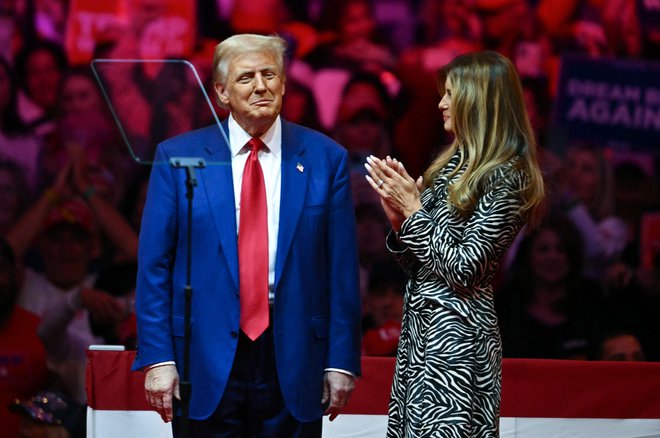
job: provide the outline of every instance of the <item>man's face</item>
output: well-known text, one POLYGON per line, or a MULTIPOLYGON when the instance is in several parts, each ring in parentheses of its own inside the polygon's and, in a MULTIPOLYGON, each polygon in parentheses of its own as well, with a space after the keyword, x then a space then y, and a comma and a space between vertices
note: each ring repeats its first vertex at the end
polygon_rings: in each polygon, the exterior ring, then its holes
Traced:
POLYGON ((621 336, 612 337, 603 343, 602 350, 601 360, 612 361, 645 361, 643 350, 641 345, 636 337, 629 335, 619 335, 621 336))
POLYGON ((219 83, 215 83, 215 89, 221 102, 229 107, 235 119, 242 128, 251 135, 255 136, 262 135, 272 124, 280 112, 282 105, 282 97, 285 91, 284 80, 277 64, 275 55, 269 52, 259 51, 239 55, 232 60, 229 66, 225 85, 219 83))
POLYGON ((45 272, 47 277, 53 284, 65 289, 72 287, 80 283, 86 276, 89 263, 92 256, 93 246, 92 236, 78 227, 64 224, 54 226, 45 232, 40 241, 40 249, 45 265, 45 272))

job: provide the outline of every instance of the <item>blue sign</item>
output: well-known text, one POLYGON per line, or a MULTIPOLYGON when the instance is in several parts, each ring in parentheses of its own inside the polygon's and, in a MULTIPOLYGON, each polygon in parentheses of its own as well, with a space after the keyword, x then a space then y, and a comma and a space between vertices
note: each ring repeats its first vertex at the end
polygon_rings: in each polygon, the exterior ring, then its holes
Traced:
POLYGON ((612 58, 591 58, 581 55, 569 55, 562 58, 558 92, 555 110, 555 123, 564 130, 568 140, 591 140, 605 142, 616 142, 643 148, 660 147, 660 63, 640 60, 624 60, 612 58))

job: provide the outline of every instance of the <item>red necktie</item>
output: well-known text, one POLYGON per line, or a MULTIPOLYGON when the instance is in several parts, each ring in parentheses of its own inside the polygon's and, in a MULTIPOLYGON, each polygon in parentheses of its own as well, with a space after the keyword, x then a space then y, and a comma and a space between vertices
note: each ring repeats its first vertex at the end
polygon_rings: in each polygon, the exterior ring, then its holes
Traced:
POLYGON ((251 149, 244 168, 241 190, 238 244, 240 295, 240 326, 243 332, 252 340, 257 339, 269 325, 268 284, 269 263, 268 240, 267 205, 263 172, 258 159, 258 151, 266 145, 258 138, 253 138, 246 144, 251 149))

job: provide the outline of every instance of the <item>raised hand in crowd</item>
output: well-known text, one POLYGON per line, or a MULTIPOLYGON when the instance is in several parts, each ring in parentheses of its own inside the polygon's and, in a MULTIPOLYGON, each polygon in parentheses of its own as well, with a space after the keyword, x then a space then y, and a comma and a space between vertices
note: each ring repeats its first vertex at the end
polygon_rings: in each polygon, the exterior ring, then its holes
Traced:
POLYGON ((52 184, 37 200, 15 223, 8 232, 6 238, 16 255, 17 260, 20 260, 30 247, 41 229, 42 224, 54 205, 56 205, 60 200, 68 198, 72 194, 72 190, 68 182, 72 167, 70 161, 61 168, 52 184))
POLYGON ((96 222, 108 237, 119 254, 117 256, 124 260, 135 260, 137 255, 138 236, 129 223, 114 206, 110 200, 112 195, 112 188, 106 187, 102 184, 94 184, 95 175, 99 170, 90 161, 81 146, 75 143, 67 143, 66 147, 72 160, 72 184, 77 194, 85 200, 94 214, 96 222))

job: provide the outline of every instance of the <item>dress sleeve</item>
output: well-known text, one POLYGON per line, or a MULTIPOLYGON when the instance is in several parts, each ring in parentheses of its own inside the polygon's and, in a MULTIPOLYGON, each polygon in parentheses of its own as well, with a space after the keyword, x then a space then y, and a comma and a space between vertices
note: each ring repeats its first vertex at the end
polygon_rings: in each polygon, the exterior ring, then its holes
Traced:
POLYGON ((419 262, 415 256, 399 238, 394 230, 390 230, 386 238, 386 247, 391 254, 404 271, 409 276, 413 275, 419 266, 419 262))
POLYGON ((490 272, 494 272, 497 264, 514 239, 522 224, 520 209, 522 202, 520 191, 525 181, 524 174, 520 171, 503 172, 498 170, 489 180, 462 232, 459 236, 453 236, 447 223, 437 223, 430 214, 422 209, 412 215, 404 221, 398 237, 419 262, 447 283, 452 289, 461 294, 472 294, 490 272))

